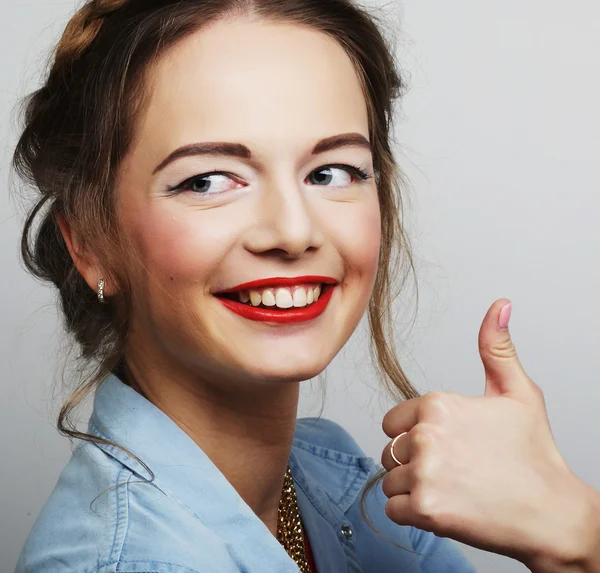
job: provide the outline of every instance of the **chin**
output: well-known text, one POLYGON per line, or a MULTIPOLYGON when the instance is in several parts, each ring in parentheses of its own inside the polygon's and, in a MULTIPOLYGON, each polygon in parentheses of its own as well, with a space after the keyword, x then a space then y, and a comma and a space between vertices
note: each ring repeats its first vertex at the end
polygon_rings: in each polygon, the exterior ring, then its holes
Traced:
MULTIPOLYGON (((331 359, 323 359, 317 360, 315 355, 308 359, 303 359, 299 356, 285 358, 271 354, 272 355, 260 357, 258 362, 256 357, 246 363, 247 367, 248 377, 252 378, 264 383, 299 382, 311 379, 322 373, 331 361, 331 359)), ((239 365, 243 367, 243 362, 239 365)))

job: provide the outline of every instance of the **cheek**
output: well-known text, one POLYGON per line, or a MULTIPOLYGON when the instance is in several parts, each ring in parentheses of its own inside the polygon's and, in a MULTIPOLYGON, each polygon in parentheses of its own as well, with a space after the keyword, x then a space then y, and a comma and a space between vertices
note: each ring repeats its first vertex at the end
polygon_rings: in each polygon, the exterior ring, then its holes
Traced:
POLYGON ((332 237, 335 237, 335 243, 350 269, 350 272, 373 279, 377 271, 381 241, 381 222, 379 206, 377 199, 355 205, 356 208, 347 210, 343 217, 338 216, 333 219, 332 237))
POLYGON ((163 212, 157 213, 147 213, 146 217, 135 225, 134 238, 142 263, 147 269, 147 278, 160 283, 174 283, 181 284, 193 282, 204 283, 211 274, 213 269, 222 258, 231 239, 225 226, 214 221, 205 213, 201 213, 190 210, 189 213, 175 215, 163 212))

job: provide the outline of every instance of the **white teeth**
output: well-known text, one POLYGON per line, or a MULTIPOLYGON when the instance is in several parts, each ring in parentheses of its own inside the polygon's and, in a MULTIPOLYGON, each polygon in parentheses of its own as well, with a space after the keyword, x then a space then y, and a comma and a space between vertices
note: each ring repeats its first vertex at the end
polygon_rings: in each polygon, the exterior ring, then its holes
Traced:
POLYGON ((262 304, 268 307, 271 307, 276 305, 276 300, 273 291, 269 289, 267 289, 263 291, 262 296, 262 304))
POLYGON ((239 301, 245 304, 249 303, 253 306, 256 307, 262 304, 268 307, 276 307, 284 309, 304 307, 318 301, 321 293, 321 284, 315 287, 305 286, 299 286, 288 288, 282 287, 275 289, 254 290, 237 292, 237 296, 239 301))
MULTIPOLYGON (((293 307, 305 307, 307 304, 307 294, 305 288, 298 288, 294 290, 293 301, 293 307)), ((310 291, 311 289, 307 289, 310 291)))
MULTIPOLYGON (((293 298, 289 290, 285 288, 278 288, 275 295, 275 303, 277 307, 286 309, 294 306, 293 298)), ((264 294, 263 296, 263 302, 264 300, 264 294)))
POLYGON ((249 294, 250 299, 252 306, 259 306, 261 303, 261 295, 259 292, 251 290, 249 294))

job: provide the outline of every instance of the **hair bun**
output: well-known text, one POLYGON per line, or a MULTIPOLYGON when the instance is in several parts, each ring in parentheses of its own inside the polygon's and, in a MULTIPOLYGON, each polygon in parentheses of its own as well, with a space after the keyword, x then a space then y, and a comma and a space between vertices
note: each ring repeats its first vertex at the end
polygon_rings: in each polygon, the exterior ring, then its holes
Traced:
POLYGON ((57 46, 55 54, 55 67, 62 68, 67 66, 74 60, 81 56, 94 40, 102 27, 107 16, 119 9, 125 4, 127 0, 88 0, 75 14, 69 21, 57 46))

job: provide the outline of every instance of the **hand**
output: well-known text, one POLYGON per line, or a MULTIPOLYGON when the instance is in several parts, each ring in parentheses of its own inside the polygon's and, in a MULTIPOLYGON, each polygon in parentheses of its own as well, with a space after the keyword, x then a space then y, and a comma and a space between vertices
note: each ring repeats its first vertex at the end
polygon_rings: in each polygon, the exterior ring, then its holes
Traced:
POLYGON ((579 558, 578 552, 591 534, 587 529, 589 487, 573 474, 560 454, 552 435, 542 390, 526 373, 518 358, 507 327, 498 327, 501 310, 509 301, 502 298, 493 304, 484 318, 479 334, 479 349, 486 376, 484 397, 468 397, 453 393, 434 392, 398 404, 385 415, 382 425, 385 432, 391 439, 406 431, 394 444, 395 457, 404 465, 400 466, 391 458, 389 442, 382 454, 382 464, 388 471, 382 482, 383 493, 387 496, 386 515, 399 525, 410 525, 485 550, 507 555, 529 565, 579 558))

